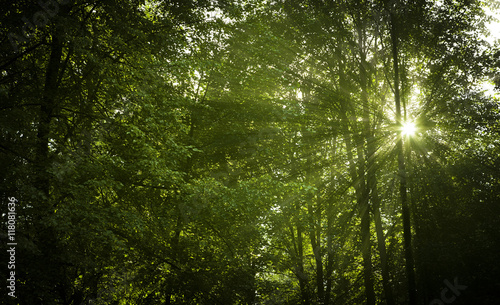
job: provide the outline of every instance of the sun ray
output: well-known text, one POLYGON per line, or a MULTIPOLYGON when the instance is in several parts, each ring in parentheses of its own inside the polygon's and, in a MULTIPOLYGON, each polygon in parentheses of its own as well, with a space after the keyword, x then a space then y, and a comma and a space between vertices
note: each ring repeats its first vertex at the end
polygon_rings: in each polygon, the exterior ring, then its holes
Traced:
POLYGON ((402 134, 402 135, 407 136, 412 136, 414 135, 416 131, 416 127, 414 123, 412 122, 407 122, 403 123, 403 124, 401 128, 402 134))

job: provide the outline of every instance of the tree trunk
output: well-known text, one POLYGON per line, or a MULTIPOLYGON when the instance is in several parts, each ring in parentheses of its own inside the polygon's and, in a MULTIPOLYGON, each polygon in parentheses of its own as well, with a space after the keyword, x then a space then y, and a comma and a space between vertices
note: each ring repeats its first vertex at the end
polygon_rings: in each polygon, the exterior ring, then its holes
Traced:
POLYGON ((57 31, 52 38, 50 55, 46 70, 44 89, 42 94, 41 101, 40 115, 37 136, 37 142, 35 160, 36 180, 35 185, 41 193, 43 202, 49 202, 50 184, 50 180, 48 172, 49 167, 49 143, 50 127, 54 111, 56 107, 56 98, 58 87, 58 77, 61 65, 62 52, 63 48, 62 44, 59 39, 57 31))
MULTIPOLYGON (((403 147, 403 141, 401 132, 398 128, 397 137, 398 167, 400 182, 400 192, 402 209, 403 223, 404 250, 406 263, 405 267, 406 269, 408 283, 409 305, 416 305, 417 301, 414 266, 412 248, 412 243, 411 222, 407 196, 406 176, 406 172, 403 147)), ((395 94, 396 120, 397 126, 401 126, 401 111, 399 85, 398 43, 397 21, 394 12, 390 13, 392 47, 394 71, 394 88, 395 94)))
POLYGON ((364 279, 366 290, 367 304, 375 304, 375 297, 371 253, 371 236, 370 225, 371 221, 370 217, 369 196, 369 184, 367 184, 367 162, 368 157, 364 152, 364 147, 368 142, 368 138, 370 134, 370 115, 368 107, 368 96, 367 87, 368 81, 366 55, 365 51, 364 32, 363 34, 364 23, 360 18, 358 32, 360 59, 360 75, 361 97, 363 112, 363 127, 357 147, 358 161, 358 177, 360 185, 361 195, 360 199, 358 203, 360 209, 361 221, 362 242, 364 269, 364 279))
MULTIPOLYGON (((363 108, 364 132, 364 139, 366 139, 367 151, 365 158, 366 170, 367 192, 371 195, 369 199, 372 204, 378 243, 378 249, 380 254, 382 274, 382 282, 387 304, 394 305, 394 300, 390 283, 387 260, 384 234, 381 222, 380 209, 380 199, 378 195, 376 176, 376 164, 375 160, 376 146, 374 134, 371 126, 370 111, 368 103, 368 86, 369 82, 367 71, 367 65, 364 38, 363 28, 359 26, 358 31, 360 55, 360 75, 361 97, 363 108)), ((366 207, 370 208, 368 202, 366 207)))
MULTIPOLYGON (((315 277, 316 291, 317 291, 316 298, 320 303, 324 303, 324 279, 323 262, 321 252, 321 237, 322 231, 321 227, 322 217, 322 208, 320 199, 312 194, 308 194, 306 198, 308 213, 313 221, 311 224, 312 228, 309 230, 309 237, 314 256, 316 272, 315 273, 316 279, 315 277), (316 207, 314 207, 314 201, 316 201, 316 207)), ((306 158, 307 166, 305 178, 308 184, 313 185, 317 181, 315 174, 312 170, 314 166, 312 156, 312 154, 308 154, 306 158)), ((310 132, 306 130, 302 130, 301 132, 303 136, 304 142, 310 148, 312 147, 311 143, 313 142, 312 136, 310 132)), ((304 99, 308 102, 310 95, 308 90, 304 90, 304 99)))
MULTIPOLYGON (((375 297, 373 275, 371 256, 370 227, 370 218, 368 204, 368 191, 366 184, 364 157, 363 149, 365 144, 362 135, 358 135, 356 144, 357 150, 357 169, 353 154, 353 146, 351 134, 356 135, 356 131, 350 130, 347 102, 346 100, 340 100, 340 114, 343 122, 345 122, 344 139, 346 146, 347 154, 349 162, 349 171, 356 194, 356 199, 361 220, 361 225, 360 232, 362 241, 363 275, 367 305, 375 305, 375 297)), ((339 85, 341 92, 344 84, 343 66, 339 70, 340 75, 339 85)), ((342 52, 342 43, 337 51, 338 53, 342 52)))
MULTIPOLYGON (((378 248, 380 257, 382 273, 382 282, 387 305, 395 305, 394 297, 390 281, 387 253, 386 249, 385 238, 382 225, 380 209, 380 199, 378 194, 377 183, 375 173, 370 173, 370 169, 369 169, 368 178, 371 191, 372 209, 373 209, 378 248)), ((375 167, 375 162, 369 162, 369 167, 375 167)), ((374 152, 374 150, 369 149, 369 151, 374 152)))
POLYGON ((306 273, 305 274, 303 251, 303 231, 299 223, 297 226, 297 238, 295 238, 294 230, 293 226, 290 226, 291 235, 294 248, 295 252, 293 256, 296 264, 295 267, 295 273, 299 281, 299 285, 302 298, 302 304, 306 305, 310 304, 310 297, 308 287, 308 277, 306 273))
POLYGON ((321 224, 321 211, 318 206, 317 210, 315 214, 311 203, 308 205, 309 213, 312 217, 317 216, 318 224, 314 224, 316 230, 311 230, 309 234, 312 248, 315 260, 316 270, 316 278, 317 294, 317 298, 319 301, 324 303, 324 286, 323 263, 321 253, 321 243, 320 239, 321 229, 320 222, 321 224))
MULTIPOLYGON (((332 286, 332 278, 334 263, 334 251, 333 246, 334 226, 334 209, 333 211, 334 204, 330 198, 326 209, 327 224, 326 235, 326 241, 327 255, 325 272, 324 276, 326 280, 324 300, 324 305, 329 305, 331 296, 332 286)), ((337 138, 336 137, 332 140, 334 156, 336 155, 337 138)), ((335 180, 335 178, 332 174, 332 180, 335 180)))
POLYGON ((344 135, 347 150, 348 158, 350 161, 349 169, 355 190, 358 208, 361 220, 361 229, 360 227, 362 243, 363 271, 363 276, 365 288, 365 293, 367 302, 366 304, 371 305, 375 305, 375 297, 371 256, 370 229, 370 220, 368 204, 368 196, 366 187, 364 169, 365 171, 364 158, 362 151, 363 145, 357 145, 358 168, 356 171, 352 149, 353 149, 352 140, 350 135, 347 131, 344 135))

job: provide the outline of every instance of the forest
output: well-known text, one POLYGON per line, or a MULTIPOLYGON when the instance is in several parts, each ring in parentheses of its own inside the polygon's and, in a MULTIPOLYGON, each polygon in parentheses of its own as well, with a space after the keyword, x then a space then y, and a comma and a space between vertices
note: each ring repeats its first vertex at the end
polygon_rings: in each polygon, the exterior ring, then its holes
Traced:
POLYGON ((2 227, 0 231, 0 304, 38 305, 216 304, 263 305, 323 305, 344 304, 389 305, 500 304, 500 41, 490 27, 500 6, 498 0, 227 0, 2 0, 0 6, 0 203, 2 227))

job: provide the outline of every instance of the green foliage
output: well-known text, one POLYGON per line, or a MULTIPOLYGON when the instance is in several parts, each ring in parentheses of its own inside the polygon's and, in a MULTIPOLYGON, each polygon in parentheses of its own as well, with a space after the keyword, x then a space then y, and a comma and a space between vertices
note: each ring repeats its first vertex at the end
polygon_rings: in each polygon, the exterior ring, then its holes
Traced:
MULTIPOLYGON (((498 302, 496 257, 499 247, 498 197, 500 193, 499 98, 485 94, 479 83, 498 74, 498 51, 480 38, 487 20, 480 1, 253 1, 103 1, 60 2, 52 13, 26 0, 1 5, 0 83, 0 146, 2 218, 5 224, 8 197, 17 197, 16 291, 18 304, 357 304, 370 302, 370 290, 379 304, 389 304, 392 290, 394 304, 407 303, 408 280, 405 271, 404 230, 398 184, 398 126, 394 113, 394 72, 390 23, 398 24, 401 99, 404 117, 417 123, 417 134, 403 139, 418 290, 421 305, 439 297, 443 280, 457 278, 468 287, 455 304, 493 304, 498 302), (40 11, 50 17, 23 36, 22 27, 40 11)), ((7 261, 6 242, 2 238, 2 261, 7 261)), ((5 264, 0 274, 7 279, 5 264)))

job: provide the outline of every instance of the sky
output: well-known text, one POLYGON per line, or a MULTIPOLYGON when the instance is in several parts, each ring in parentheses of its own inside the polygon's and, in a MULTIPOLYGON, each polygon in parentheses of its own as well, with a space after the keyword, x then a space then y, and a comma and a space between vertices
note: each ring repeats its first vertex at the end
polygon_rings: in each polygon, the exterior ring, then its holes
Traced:
POLYGON ((493 17, 494 19, 491 23, 487 24, 487 27, 490 32, 490 37, 487 37, 487 40, 492 44, 495 40, 500 39, 500 9, 494 10, 494 11, 487 7, 485 7, 485 12, 489 15, 493 17))
MULTIPOLYGON (((500 9, 493 11, 486 6, 485 11, 488 15, 493 16, 493 21, 486 25, 490 33, 490 35, 485 39, 493 46, 496 41, 500 39, 500 9)), ((494 90, 494 85, 492 81, 485 81, 480 85, 485 89, 487 94, 494 96, 500 96, 500 93, 494 90)), ((499 43, 500 45, 500 40, 499 43)))

